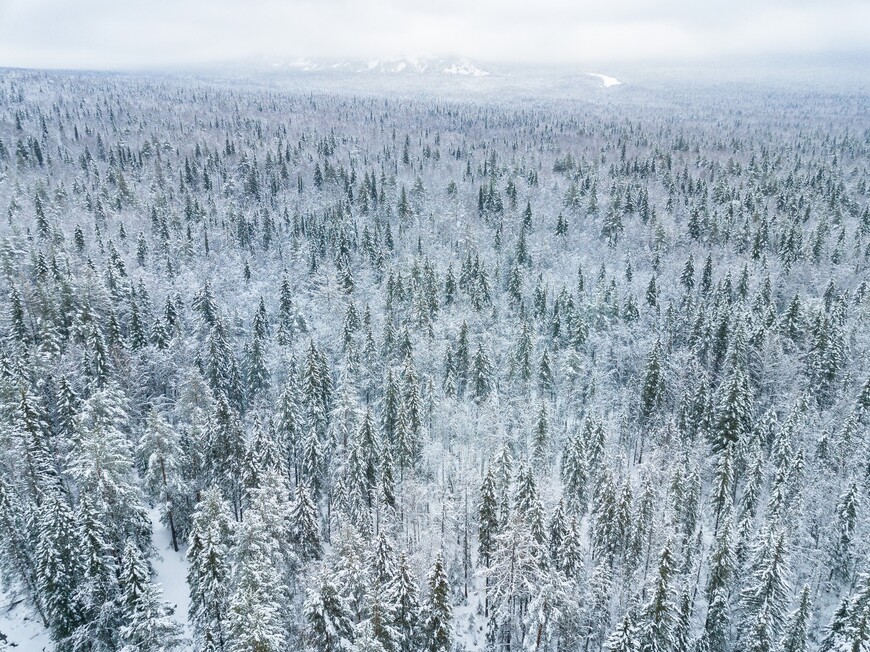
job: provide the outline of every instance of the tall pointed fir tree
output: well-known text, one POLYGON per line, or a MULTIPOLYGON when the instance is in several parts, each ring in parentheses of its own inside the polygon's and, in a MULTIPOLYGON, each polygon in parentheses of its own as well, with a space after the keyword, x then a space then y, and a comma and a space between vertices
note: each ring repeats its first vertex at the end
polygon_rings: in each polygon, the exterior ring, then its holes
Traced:
POLYGON ((101 511, 101 519, 112 544, 119 547, 131 535, 141 547, 149 543, 151 526, 141 501, 141 494, 135 474, 132 448, 124 431, 128 428, 127 400, 122 391, 116 385, 109 385, 90 396, 83 404, 77 419, 75 446, 71 452, 68 469, 82 493, 87 493, 92 500, 91 507, 101 511))
POLYGON ((723 452, 728 445, 737 445, 752 428, 752 410, 751 393, 743 359, 742 346, 737 333, 734 337, 737 341, 733 344, 728 356, 724 378, 716 392, 714 414, 710 436, 714 452, 723 452))
POLYGON ((337 586, 324 569, 320 575, 314 587, 308 590, 303 610, 307 625, 305 638, 312 649, 322 652, 343 652, 351 647, 353 639, 353 626, 352 619, 346 600, 340 593, 337 586))
POLYGON ((419 600, 416 587, 417 581, 410 568, 406 554, 402 552, 398 557, 388 590, 387 597, 392 606, 393 612, 392 626, 395 632, 395 647, 398 652, 414 652, 422 642, 420 623, 421 616, 419 600))
POLYGON ((294 483, 298 483, 300 479, 300 459, 304 428, 304 424, 302 420, 302 411, 300 391, 296 369, 295 358, 288 364, 288 374, 278 405, 276 420, 277 438, 283 453, 287 476, 294 483))
POLYGON ((773 649, 785 618, 789 591, 787 550, 784 532, 775 530, 766 525, 760 534, 754 552, 748 579, 741 593, 741 604, 744 616, 743 621, 742 641, 750 649, 760 652, 773 649))
POLYGON ((173 548, 177 552, 179 548, 178 540, 185 532, 178 532, 178 510, 186 499, 187 489, 183 472, 186 456, 181 444, 180 434, 165 419, 156 409, 152 408, 148 416, 145 428, 138 444, 137 452, 145 467, 143 481, 151 497, 159 501, 161 518, 170 530, 173 548))
POLYGON ((675 567, 675 563, 669 541, 662 550, 659 559, 658 573, 653 585, 650 600, 644 608, 640 618, 640 652, 669 652, 674 649, 674 631, 676 623, 676 609, 671 581, 675 567))
POLYGON ((428 589, 422 609, 424 623, 423 627, 425 639, 422 649, 428 652, 448 652, 451 647, 452 609, 450 601, 450 590, 442 554, 439 552, 427 577, 427 585, 428 589))
POLYGON ((304 561, 321 558, 321 542, 319 518, 316 506, 306 485, 301 484, 296 487, 294 498, 289 515, 289 525, 291 539, 297 549, 299 557, 304 561))
MULTIPOLYGON (((67 501, 67 497, 57 488, 44 498, 38 514, 36 552, 36 573, 40 601, 49 625, 52 638, 59 650, 65 649, 69 638, 81 622, 82 614, 76 599, 76 589, 82 578, 76 529, 75 516, 67 501)), ((6 545, 14 545, 13 541, 6 545)))
POLYGON ((122 645, 121 652, 170 652, 181 648, 183 627, 171 617, 171 611, 168 606, 162 602, 162 591, 150 582, 147 564, 141 552, 132 542, 128 541, 122 556, 118 581, 121 589, 121 599, 124 622, 119 631, 122 645))
POLYGON ((589 474, 583 438, 578 432, 568 438, 562 455, 561 470, 562 481, 569 511, 582 515, 585 511, 587 502, 587 488, 589 480, 589 474))
POLYGON ((227 652, 278 652, 286 647, 288 636, 283 610, 287 595, 283 569, 286 559, 282 553, 282 542, 287 541, 285 515, 279 512, 280 504, 273 496, 266 496, 279 482, 276 475, 272 475, 266 489, 256 490, 249 509, 237 530, 235 544, 235 564, 232 575, 232 591, 228 599, 227 635, 227 652))
POLYGON ((188 566, 187 580, 191 598, 190 607, 190 618, 197 647, 205 652, 220 652, 224 650, 227 640, 228 599, 230 588, 230 541, 232 530, 232 519, 228 506, 222 498, 218 489, 213 488, 205 491, 194 515, 187 554, 188 566))
POLYGON ((809 648, 808 634, 810 633, 810 619, 811 615, 810 590, 808 585, 804 585, 800 595, 797 608, 791 615, 780 645, 781 652, 807 652, 809 648))

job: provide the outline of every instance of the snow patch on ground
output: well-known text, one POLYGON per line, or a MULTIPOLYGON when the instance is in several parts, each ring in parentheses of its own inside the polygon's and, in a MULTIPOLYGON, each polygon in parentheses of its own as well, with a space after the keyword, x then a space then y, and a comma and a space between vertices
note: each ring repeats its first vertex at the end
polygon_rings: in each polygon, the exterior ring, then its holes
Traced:
POLYGON ((172 539, 169 529, 161 521, 159 507, 154 507, 148 511, 152 526, 152 544, 158 555, 151 560, 155 571, 154 583, 162 586, 164 601, 174 609, 174 616, 175 620, 185 626, 185 637, 189 639, 192 634, 189 628, 188 617, 190 606, 190 598, 187 580, 188 565, 186 559, 187 546, 179 543, 179 551, 175 552, 172 546, 172 539))
POLYGON ((5 642, 9 649, 24 652, 49 652, 54 649, 51 640, 48 630, 43 626, 37 614, 21 598, 9 593, 0 593, 0 642, 5 642))
POLYGON ((600 80, 603 84, 604 88, 609 88, 615 86, 621 85, 623 83, 621 81, 614 77, 606 75, 599 73, 594 73, 590 72, 586 75, 594 77, 600 80))
POLYGON ((454 638, 458 648, 467 652, 479 652, 485 649, 486 643, 486 620, 482 614, 482 596, 479 591, 470 592, 467 603, 458 605, 453 608, 453 625, 454 638))
MULTIPOLYGON (((162 587, 164 601, 174 608, 174 618, 185 627, 185 637, 190 639, 192 634, 189 628, 188 617, 190 605, 190 597, 186 579, 187 575, 186 545, 181 546, 177 553, 172 549, 171 535, 168 529, 160 520, 160 509, 156 507, 148 511, 152 526, 152 543, 158 554, 151 560, 155 571, 154 582, 162 587)), ((4 640, 10 649, 22 652, 50 652, 54 649, 49 632, 42 624, 38 615, 24 600, 13 593, 0 592, 0 646, 4 640)))

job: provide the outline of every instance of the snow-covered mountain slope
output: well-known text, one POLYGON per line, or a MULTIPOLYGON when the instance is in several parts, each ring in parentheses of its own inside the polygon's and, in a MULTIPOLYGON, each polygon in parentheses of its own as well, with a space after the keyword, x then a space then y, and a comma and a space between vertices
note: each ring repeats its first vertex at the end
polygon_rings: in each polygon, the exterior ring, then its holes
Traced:
POLYGON ((281 61, 271 63, 271 69, 304 72, 318 72, 322 73, 335 72, 369 74, 434 75, 454 75, 476 77, 488 76, 490 73, 468 59, 456 58, 422 57, 405 57, 363 60, 353 59, 336 61, 332 60, 314 59, 305 57, 285 62, 281 61))

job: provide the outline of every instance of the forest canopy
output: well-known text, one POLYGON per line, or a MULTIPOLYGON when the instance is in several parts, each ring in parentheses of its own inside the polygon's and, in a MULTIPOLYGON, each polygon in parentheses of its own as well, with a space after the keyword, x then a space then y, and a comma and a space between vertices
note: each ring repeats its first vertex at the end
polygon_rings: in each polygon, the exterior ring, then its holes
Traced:
POLYGON ((7 602, 31 611, 58 651, 356 651, 575 650, 624 652, 870 650, 867 500, 870 487, 870 200, 870 128, 866 95, 751 88, 651 92, 647 102, 559 100, 470 102, 292 91, 159 76, 0 71, 0 419, 0 567, 7 602), (154 575, 161 559, 175 559, 184 576, 163 588, 154 575))

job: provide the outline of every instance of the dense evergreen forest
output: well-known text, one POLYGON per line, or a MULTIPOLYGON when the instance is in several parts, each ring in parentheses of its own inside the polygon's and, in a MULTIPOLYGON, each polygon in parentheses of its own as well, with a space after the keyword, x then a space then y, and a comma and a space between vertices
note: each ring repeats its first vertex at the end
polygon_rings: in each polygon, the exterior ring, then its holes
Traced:
MULTIPOLYGON (((293 91, 171 77, 6 71, 0 73, 0 548, 4 607, 32 614, 58 651, 359 652, 463 651, 784 652, 870 650, 869 492, 870 486, 870 117, 866 95, 740 86, 659 93, 648 101, 455 101, 293 91), (178 559, 181 601, 171 605, 153 571, 160 559, 178 559)), ((0 646, 28 646, 0 631, 0 646)))

